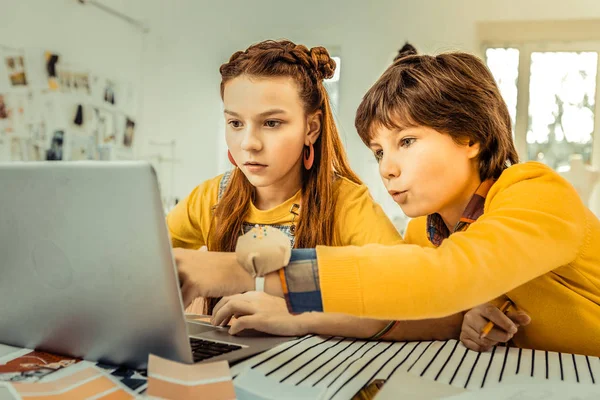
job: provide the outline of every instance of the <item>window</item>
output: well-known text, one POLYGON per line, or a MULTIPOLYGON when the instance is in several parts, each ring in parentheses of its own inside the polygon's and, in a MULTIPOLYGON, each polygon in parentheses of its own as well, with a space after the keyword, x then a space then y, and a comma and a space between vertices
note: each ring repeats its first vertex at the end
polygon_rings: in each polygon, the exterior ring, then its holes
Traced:
POLYGON ((542 162, 556 169, 568 165, 571 155, 580 154, 586 163, 600 163, 600 137, 594 137, 595 126, 600 112, 597 105, 598 96, 598 69, 600 42, 560 43, 538 42, 498 46, 489 45, 485 46, 486 61, 499 86, 501 92, 508 106, 513 123, 513 133, 520 157, 523 161, 534 160, 542 162))
POLYGON ((514 134, 517 106, 517 92, 519 56, 519 50, 514 48, 488 48, 486 51, 486 60, 487 64, 495 78, 502 94, 507 105, 513 126, 513 136, 514 134))

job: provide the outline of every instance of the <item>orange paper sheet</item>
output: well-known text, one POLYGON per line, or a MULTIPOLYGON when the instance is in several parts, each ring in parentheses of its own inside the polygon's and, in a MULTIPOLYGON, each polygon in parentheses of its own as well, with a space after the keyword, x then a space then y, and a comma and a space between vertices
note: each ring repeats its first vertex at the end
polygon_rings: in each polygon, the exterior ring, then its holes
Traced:
POLYGON ((168 399, 193 399, 202 398, 216 400, 231 400, 236 398, 234 387, 227 361, 222 361, 204 364, 188 365, 170 361, 156 356, 152 355, 149 357, 148 372, 148 387, 146 395, 168 399))
POLYGON ((13 383, 13 387, 22 399, 33 400, 76 399, 94 397, 104 399, 111 399, 118 400, 135 398, 135 394, 110 378, 99 369, 94 367, 89 367, 54 381, 41 383, 13 383))

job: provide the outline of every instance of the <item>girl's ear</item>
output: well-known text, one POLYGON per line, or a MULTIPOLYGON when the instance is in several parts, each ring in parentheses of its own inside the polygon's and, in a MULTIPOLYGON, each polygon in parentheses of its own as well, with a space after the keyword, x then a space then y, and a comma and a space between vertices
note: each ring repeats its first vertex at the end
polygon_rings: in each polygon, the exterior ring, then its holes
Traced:
POLYGON ((307 123, 307 129, 305 141, 305 145, 307 146, 316 142, 319 137, 321 133, 322 119, 322 112, 320 110, 308 116, 307 123))

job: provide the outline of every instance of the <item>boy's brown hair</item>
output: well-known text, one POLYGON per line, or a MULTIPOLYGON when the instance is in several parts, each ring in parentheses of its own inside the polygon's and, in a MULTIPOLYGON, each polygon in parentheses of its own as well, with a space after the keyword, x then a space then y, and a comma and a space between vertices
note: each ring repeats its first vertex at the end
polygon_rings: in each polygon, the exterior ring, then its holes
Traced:
POLYGON ((492 74, 478 57, 462 52, 452 52, 435 56, 411 54, 396 60, 385 72, 365 95, 357 111, 355 122, 356 129, 364 143, 368 145, 376 128, 383 126, 389 129, 403 129, 414 126, 425 126, 449 135, 458 143, 480 143, 479 164, 480 179, 497 178, 507 166, 518 163, 518 156, 513 142, 510 116, 492 74))

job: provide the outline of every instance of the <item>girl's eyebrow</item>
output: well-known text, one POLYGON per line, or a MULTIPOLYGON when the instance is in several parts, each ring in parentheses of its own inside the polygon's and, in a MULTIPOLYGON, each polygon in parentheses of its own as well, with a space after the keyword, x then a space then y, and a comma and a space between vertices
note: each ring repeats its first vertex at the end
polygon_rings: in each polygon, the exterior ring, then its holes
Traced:
POLYGON ((272 110, 268 110, 259 114, 259 116, 264 118, 265 117, 277 114, 285 114, 286 112, 285 110, 281 109, 270 109, 272 110))
MULTIPOLYGON (((271 109, 266 111, 259 114, 258 116, 263 118, 269 116, 277 114, 286 114, 286 111, 282 109, 271 109)), ((225 109, 224 112, 225 113, 235 117, 241 117, 238 113, 225 109)))

